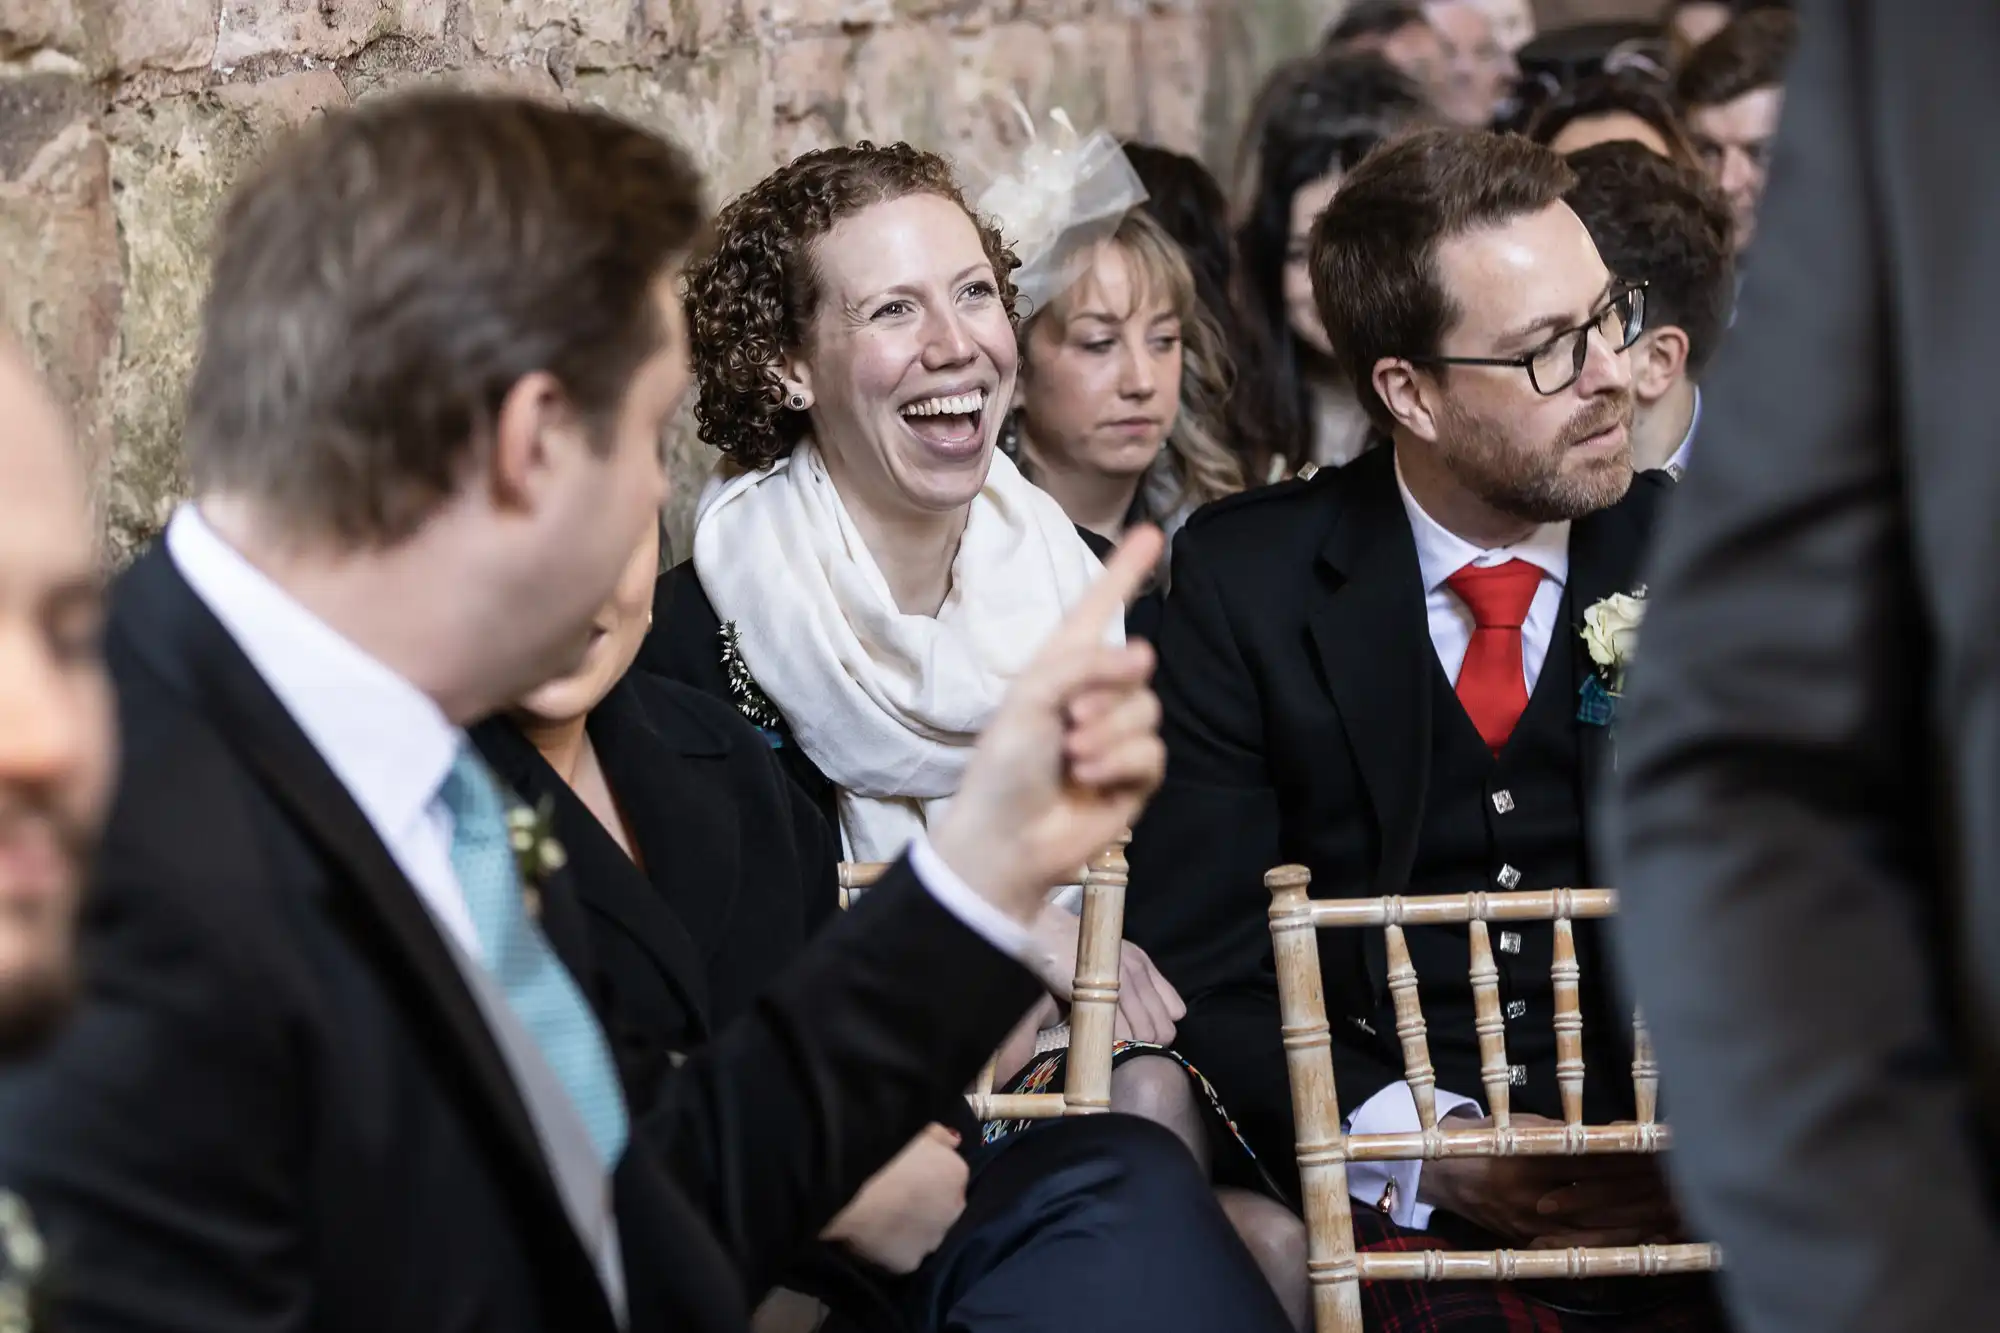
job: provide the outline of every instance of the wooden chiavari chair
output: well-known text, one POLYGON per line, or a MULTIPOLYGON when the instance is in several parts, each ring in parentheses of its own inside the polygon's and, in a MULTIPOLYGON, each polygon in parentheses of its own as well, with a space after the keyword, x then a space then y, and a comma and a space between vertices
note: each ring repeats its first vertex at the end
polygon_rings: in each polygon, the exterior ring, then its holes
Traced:
POLYGON ((1433 1160, 1446 1157, 1660 1153, 1671 1144, 1668 1128, 1657 1121, 1658 1073, 1641 1016, 1634 1014, 1635 1124, 1591 1126, 1582 1122, 1585 1068, 1573 921, 1614 916, 1617 893, 1607 889, 1567 889, 1335 900, 1309 898, 1310 871, 1294 864, 1269 871, 1266 882, 1308 1238, 1308 1264, 1317 1333, 1362 1333, 1360 1281, 1523 1280, 1654 1276, 1708 1271, 1720 1266, 1719 1250, 1708 1243, 1548 1250, 1417 1251, 1357 1254, 1347 1176, 1348 1161, 1433 1160), (1390 987, 1408 1083, 1421 1126, 1412 1133, 1351 1135, 1342 1128, 1316 934, 1320 928, 1380 927, 1385 931, 1390 987), (1510 1080, 1498 981, 1488 922, 1553 921, 1556 931, 1552 973, 1562 1125, 1514 1127, 1509 1112, 1510 1080), (1426 1028, 1404 930, 1405 925, 1467 924, 1481 1072, 1492 1127, 1440 1128, 1426 1028))
MULTIPOLYGON (((1091 860, 1082 873, 1081 921, 1069 1021, 1070 1037, 1063 1090, 1058 1093, 996 1094, 993 1089, 995 1070, 990 1059, 967 1098, 978 1120, 1047 1118, 1102 1113, 1109 1110, 1113 1047, 1119 996, 1119 970, 1127 874, 1125 848, 1130 840, 1129 831, 1091 860)), ((889 867, 883 863, 842 863, 839 869, 840 901, 844 910, 857 892, 873 886, 889 867)))

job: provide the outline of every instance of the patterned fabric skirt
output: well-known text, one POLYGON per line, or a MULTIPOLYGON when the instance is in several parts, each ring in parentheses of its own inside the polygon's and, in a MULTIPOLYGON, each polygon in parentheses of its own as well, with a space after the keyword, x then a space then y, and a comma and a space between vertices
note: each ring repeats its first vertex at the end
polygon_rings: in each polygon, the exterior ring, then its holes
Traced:
MULTIPOLYGON (((1184 1057, 1167 1046, 1141 1041, 1119 1041, 1113 1047, 1113 1069, 1129 1060, 1147 1056, 1163 1057, 1177 1064, 1190 1079, 1215 1149, 1214 1175, 1219 1183, 1240 1184, 1284 1201, 1284 1195, 1262 1166, 1210 1082, 1184 1057)), ((1036 1094, 1060 1091, 1066 1066, 1067 1047, 1041 1051, 1000 1091, 1007 1094, 1036 1094)), ((1037 1122, 1025 1119, 987 1121, 981 1136, 989 1144, 1037 1122)))
MULTIPOLYGON (((1361 1284, 1364 1325, 1375 1333, 1600 1333, 1727 1333, 1728 1326, 1712 1282, 1706 1274, 1673 1277, 1503 1283, 1460 1281, 1375 1281, 1361 1284)), ((1488 1249, 1504 1247, 1501 1242, 1465 1227, 1462 1234, 1446 1233, 1454 1220, 1437 1213, 1433 1218, 1435 1230, 1422 1232, 1402 1229, 1380 1211, 1357 1203, 1353 1209, 1356 1244, 1361 1251, 1379 1253, 1437 1249, 1488 1249)))

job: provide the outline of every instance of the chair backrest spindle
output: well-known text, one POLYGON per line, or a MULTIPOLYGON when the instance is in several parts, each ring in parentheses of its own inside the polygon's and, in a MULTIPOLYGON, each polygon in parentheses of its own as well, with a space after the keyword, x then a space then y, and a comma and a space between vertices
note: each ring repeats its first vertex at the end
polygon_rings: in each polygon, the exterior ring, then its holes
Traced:
POLYGON ((1481 1080, 1486 1094, 1489 1114, 1496 1127, 1510 1126, 1510 1077, 1498 981, 1499 976, 1486 921, 1475 916, 1469 923, 1471 964, 1469 974, 1474 999, 1475 1027, 1479 1043, 1481 1080))
POLYGON ((1394 1003, 1397 1034, 1401 1044, 1408 1085, 1423 1129, 1436 1128, 1435 1091, 1435 1072, 1429 1057, 1427 1029, 1418 994, 1418 978, 1411 959, 1402 926, 1392 923, 1384 929, 1388 963, 1387 981, 1394 1003))
POLYGON ((1565 1124, 1582 1124, 1585 1066, 1582 1051, 1582 1019, 1579 995, 1580 968, 1576 958, 1573 923, 1566 915, 1555 920, 1554 957, 1551 972, 1554 1006, 1553 1022, 1557 1052, 1556 1074, 1565 1124))
MULTIPOLYGON (((1083 872, 1076 973, 1073 980, 1068 1049, 1062 1092, 1005 1094, 995 1093, 996 1063, 989 1058, 966 1097, 979 1120, 1052 1118, 1065 1115, 1101 1113, 1109 1109, 1111 1075, 1120 982, 1119 968, 1127 875, 1124 847, 1130 842, 1129 830, 1092 860, 1083 872)), ((839 905, 846 910, 890 870, 890 863, 842 862, 838 868, 839 905)))

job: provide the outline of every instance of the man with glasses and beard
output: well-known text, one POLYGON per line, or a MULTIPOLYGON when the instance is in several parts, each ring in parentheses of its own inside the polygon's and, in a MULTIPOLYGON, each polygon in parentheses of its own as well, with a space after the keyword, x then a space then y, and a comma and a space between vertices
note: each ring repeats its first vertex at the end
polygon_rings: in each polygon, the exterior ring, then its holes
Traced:
MULTIPOLYGON (((1597 776, 1610 765, 1611 692, 1581 634, 1587 609, 1637 587, 1640 557, 1668 479, 1633 470, 1630 347, 1644 329, 1644 291, 1609 271, 1565 197, 1576 178, 1559 156, 1520 137, 1438 128, 1407 137, 1357 166, 1315 228, 1309 257, 1317 304, 1347 373, 1377 427, 1394 441, 1344 468, 1223 501, 1195 515, 1179 537, 1159 648, 1168 780, 1135 834, 1127 927, 1188 1001, 1179 1044, 1210 1079, 1267 1166, 1286 1170, 1295 1146, 1263 874, 1280 863, 1304 863, 1319 897, 1540 889, 1600 882, 1592 819, 1597 776)), ((1348 1165, 1358 1241, 1366 1248, 1478 1248, 1641 1243, 1677 1233, 1677 1222, 1652 1159, 1591 1157, 1348 1165)), ((1556 1283, 1553 1291, 1455 1282, 1364 1285, 1370 1328, 1543 1327, 1582 1306, 1627 1328, 1714 1327, 1705 1286, 1556 1283)), ((1323 934, 1320 943, 1340 1104, 1354 1133, 1415 1130, 1380 931, 1323 934)), ((1559 1118, 1548 922, 1493 930, 1515 1125, 1559 1118)), ((1410 928, 1406 939, 1424 995, 1438 1112, 1477 1125, 1485 1114, 1466 927, 1410 928)), ((1627 1023, 1609 989, 1597 930, 1579 922, 1575 941, 1583 979, 1587 1121, 1632 1119, 1627 1023)))
MULTIPOLYGON (((35 1053, 68 1015, 75 986, 74 927, 91 843, 102 820, 115 764, 111 693, 98 646, 101 596, 83 481, 60 413, 13 344, 0 334, 0 543, 0 1061, 17 1061, 35 1053)), ((43 1249, 34 1221, 16 1196, 0 1190, 0 1328, 29 1328, 31 1296, 43 1249)))

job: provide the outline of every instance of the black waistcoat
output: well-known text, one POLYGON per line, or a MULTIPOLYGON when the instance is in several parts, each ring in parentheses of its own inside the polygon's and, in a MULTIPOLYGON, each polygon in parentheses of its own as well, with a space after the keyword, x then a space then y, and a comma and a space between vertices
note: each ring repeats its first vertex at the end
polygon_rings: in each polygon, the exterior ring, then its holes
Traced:
MULTIPOLYGON (((1429 655, 1433 718, 1430 772, 1409 891, 1416 895, 1591 886, 1584 883, 1583 735, 1576 718, 1582 666, 1562 635, 1575 618, 1566 592, 1561 615, 1529 705, 1497 759, 1476 730, 1434 654, 1429 655)), ((1513 1085, 1509 1100, 1514 1109, 1559 1118, 1551 973, 1555 931, 1549 923, 1515 923, 1491 928, 1513 1085)), ((1414 927, 1405 932, 1428 1025, 1429 1049, 1440 1087, 1484 1100, 1469 971, 1469 930, 1456 927, 1414 927)), ((1585 1118, 1597 1122, 1631 1116, 1628 1038, 1608 997, 1597 924, 1580 921, 1576 933, 1585 1029, 1585 1118)), ((1378 1034, 1394 1045, 1395 1015, 1386 995, 1375 1018, 1378 1034)))

